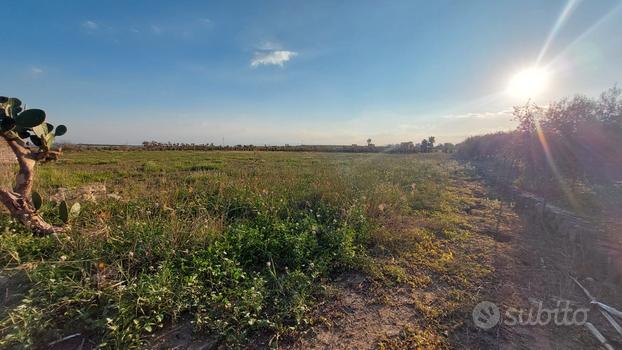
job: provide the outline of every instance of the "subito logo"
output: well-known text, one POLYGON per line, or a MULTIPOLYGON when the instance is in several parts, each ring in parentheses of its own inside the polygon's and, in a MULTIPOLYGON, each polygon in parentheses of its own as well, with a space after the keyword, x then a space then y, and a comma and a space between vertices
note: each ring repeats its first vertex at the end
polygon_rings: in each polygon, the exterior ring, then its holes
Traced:
POLYGON ((478 304, 475 307, 472 314, 473 320, 476 326, 482 329, 487 330, 492 328, 498 324, 501 316, 500 311, 497 305, 491 302, 487 301, 483 301, 478 304))

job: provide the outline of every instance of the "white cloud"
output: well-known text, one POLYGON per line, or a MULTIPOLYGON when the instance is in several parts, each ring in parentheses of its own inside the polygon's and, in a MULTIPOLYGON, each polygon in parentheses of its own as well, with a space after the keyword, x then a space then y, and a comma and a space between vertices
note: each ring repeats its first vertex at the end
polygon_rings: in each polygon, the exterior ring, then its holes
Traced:
POLYGON ((442 136, 443 140, 450 142, 459 142, 470 136, 479 135, 501 131, 507 131, 515 129, 517 122, 513 118, 511 109, 503 109, 499 111, 477 112, 449 115, 447 115, 435 120, 429 120, 429 126, 428 133, 437 136, 442 136))
POLYGON ((88 30, 96 30, 99 28, 99 24, 94 21, 90 20, 87 20, 82 23, 82 25, 83 27, 88 30))
POLYGON ((267 51, 271 51, 282 50, 283 48, 281 44, 277 42, 273 41, 263 41, 257 48, 258 50, 267 51))
POLYGON ((298 55, 297 52, 282 50, 277 50, 275 51, 256 51, 253 58, 250 63, 252 67, 256 67, 262 65, 275 65, 282 66, 292 58, 298 55))
POLYGON ((446 119, 494 119, 507 117, 511 118, 513 110, 511 109, 506 109, 496 112, 474 112, 459 114, 451 114, 442 116, 441 118, 446 119))
POLYGON ((157 25, 151 25, 151 30, 154 34, 158 35, 162 33, 163 31, 161 27, 157 25))
POLYGON ((30 71, 32 75, 38 75, 43 73, 44 71, 44 70, 38 67, 31 67, 30 71))

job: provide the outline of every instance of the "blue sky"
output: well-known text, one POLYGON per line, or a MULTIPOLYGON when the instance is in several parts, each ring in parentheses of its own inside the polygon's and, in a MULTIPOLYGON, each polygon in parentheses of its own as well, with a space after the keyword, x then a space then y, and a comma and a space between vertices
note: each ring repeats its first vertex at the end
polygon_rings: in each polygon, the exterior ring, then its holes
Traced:
POLYGON ((4 1, 0 24, 5 46, 0 61, 4 71, 1 95, 18 96, 30 107, 46 108, 51 123, 65 123, 71 128, 65 139, 74 142, 135 144, 147 140, 182 142, 243 144, 338 144, 363 143, 369 136, 378 144, 420 140, 433 134, 440 141, 457 142, 470 135, 513 128, 508 112, 512 106, 526 101, 504 93, 513 74, 538 62, 551 71, 548 88, 532 98, 542 105, 555 98, 578 93, 593 95, 622 81, 622 4, 619 0, 569 1, 274 1, 20 1, 4 1))

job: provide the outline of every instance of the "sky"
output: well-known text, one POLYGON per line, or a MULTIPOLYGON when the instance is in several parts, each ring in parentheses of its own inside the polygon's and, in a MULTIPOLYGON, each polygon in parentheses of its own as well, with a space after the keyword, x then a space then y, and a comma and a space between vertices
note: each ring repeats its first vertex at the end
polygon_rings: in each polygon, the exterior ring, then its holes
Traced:
POLYGON ((1 0, 0 32, 4 38, 0 65, 4 68, 0 95, 20 97, 28 107, 46 109, 49 123, 68 125, 69 133, 62 140, 79 143, 138 144, 145 140, 224 144, 364 144, 369 137, 377 144, 389 144, 435 136, 439 142, 459 142, 468 136, 512 129, 511 108, 530 99, 539 104, 575 94, 594 96, 622 80, 622 0, 423 1, 401 0, 379 1, 296 1, 183 1, 1 0), (549 84, 534 96, 515 96, 506 92, 513 75, 531 66, 546 67, 549 84))

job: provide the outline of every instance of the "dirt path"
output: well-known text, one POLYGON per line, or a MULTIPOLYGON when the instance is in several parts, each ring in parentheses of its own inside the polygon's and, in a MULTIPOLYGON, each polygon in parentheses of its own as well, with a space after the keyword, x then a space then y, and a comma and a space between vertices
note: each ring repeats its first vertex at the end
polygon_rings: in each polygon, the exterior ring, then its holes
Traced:
MULTIPOLYGON (((440 280, 421 288, 412 283, 390 288, 376 285, 360 276, 349 276, 335 285, 335 292, 330 301, 318 310, 324 321, 294 342, 290 349, 365 349, 458 348, 481 349, 597 349, 599 344, 583 325, 555 325, 554 320, 544 325, 508 325, 507 310, 516 310, 512 315, 517 318, 518 310, 523 310, 526 321, 530 312, 537 316, 538 308, 559 309, 558 320, 563 320, 562 307, 570 308, 570 316, 576 311, 577 320, 584 318, 581 308, 585 309, 588 319, 600 329, 615 347, 620 347, 613 332, 596 309, 589 310, 588 300, 569 276, 577 276, 593 293, 606 299, 611 305, 621 308, 612 301, 620 300, 619 295, 612 294, 611 290, 620 290, 611 287, 603 288, 602 278, 588 277, 596 264, 582 264, 581 259, 593 259, 581 246, 581 241, 569 241, 567 236, 547 232, 538 221, 524 213, 520 216, 514 207, 503 208, 498 233, 496 229, 498 212, 490 203, 491 192, 478 180, 473 179, 459 184, 460 188, 475 199, 468 219, 475 231, 460 248, 463 256, 475 255, 482 265, 494 266, 494 272, 477 282, 481 284, 473 291, 478 294, 471 300, 463 301, 457 312, 450 315, 426 315, 422 310, 426 305, 442 307, 447 305, 437 302, 446 293, 455 292, 440 280), (472 319, 473 306, 482 301, 490 301, 498 306, 501 316, 500 324, 488 330, 477 328, 472 319)), ((610 227, 610 235, 619 234, 620 226, 610 227)), ((546 313, 539 319, 546 322, 546 313)))
MULTIPOLYGON (((496 282, 490 297, 492 302, 498 305, 502 315, 510 309, 524 310, 525 320, 532 315, 537 315, 539 307, 550 309, 568 307, 574 310, 587 307, 587 300, 569 276, 574 274, 569 254, 563 250, 562 238, 549 235, 525 219, 510 233, 511 245, 496 253, 496 282)), ((502 321, 496 331, 495 338, 487 343, 485 348, 498 349, 595 349, 599 346, 581 325, 559 326, 550 321, 545 325, 508 325, 502 321)), ((478 331, 468 343, 473 348, 480 348, 482 339, 491 335, 490 331, 486 332, 478 331)), ((540 320, 544 323, 549 316, 542 316, 540 320)))

